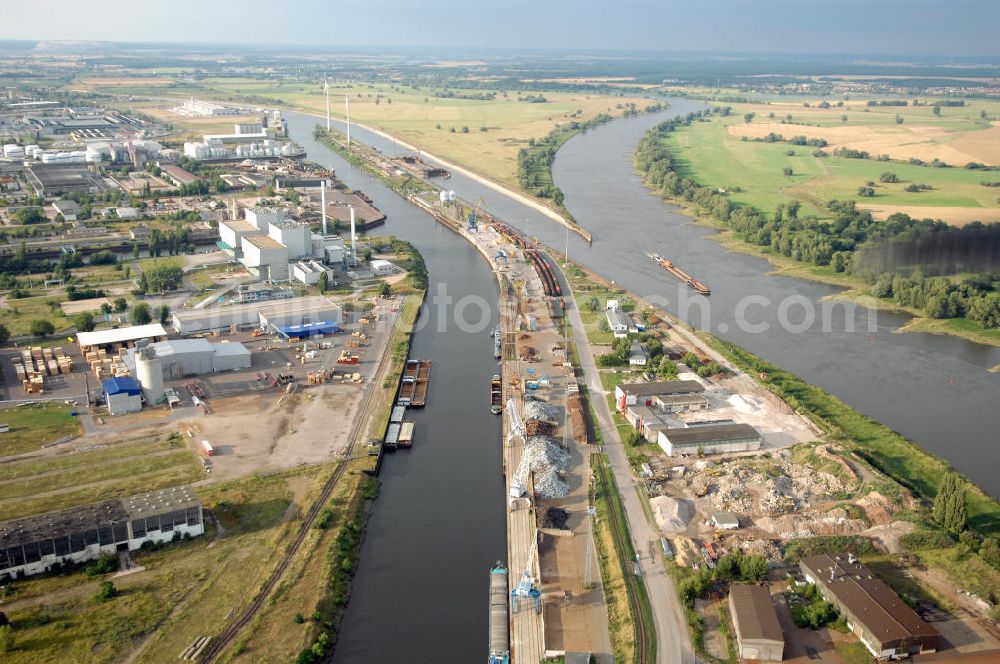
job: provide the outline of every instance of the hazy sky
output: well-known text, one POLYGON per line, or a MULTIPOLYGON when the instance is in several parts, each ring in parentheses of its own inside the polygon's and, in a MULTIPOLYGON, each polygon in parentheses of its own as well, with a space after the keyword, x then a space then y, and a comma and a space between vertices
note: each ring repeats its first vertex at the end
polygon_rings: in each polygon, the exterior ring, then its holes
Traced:
POLYGON ((0 39, 31 39, 264 43, 277 44, 542 48, 713 51, 967 55, 999 55, 997 32, 1000 27, 1000 0, 623 0, 426 0, 169 0, 0 0, 0 39))

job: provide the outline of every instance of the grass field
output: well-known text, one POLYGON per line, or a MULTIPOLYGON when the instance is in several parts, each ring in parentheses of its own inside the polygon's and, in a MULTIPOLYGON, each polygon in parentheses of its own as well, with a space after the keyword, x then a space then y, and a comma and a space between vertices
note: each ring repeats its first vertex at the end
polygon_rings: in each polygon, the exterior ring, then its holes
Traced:
POLYGON ((914 165, 900 160, 853 159, 831 156, 836 142, 823 149, 830 157, 812 156, 816 148, 782 142, 770 143, 741 139, 741 134, 761 136, 773 131, 788 139, 794 136, 822 137, 826 130, 853 130, 881 138, 881 142, 868 145, 864 139, 842 143, 849 147, 868 150, 873 156, 884 153, 893 140, 904 146, 919 143, 929 162, 937 152, 946 157, 960 141, 990 138, 976 156, 985 163, 1000 163, 1000 140, 994 146, 991 135, 1000 129, 979 118, 979 112, 1000 113, 1000 104, 976 101, 968 108, 945 108, 939 118, 927 107, 876 108, 864 113, 857 101, 851 110, 804 108, 799 104, 735 105, 731 114, 675 131, 667 140, 667 145, 681 160, 681 173, 707 185, 727 188, 733 201, 771 212, 778 204, 798 200, 805 214, 824 216, 823 204, 830 199, 852 199, 884 216, 898 210, 961 224, 977 219, 984 221, 1000 220, 997 188, 982 186, 983 180, 1000 180, 997 173, 962 168, 964 161, 953 168, 914 165), (938 139, 915 136, 910 122, 919 122, 938 139), (859 197, 857 188, 871 181, 875 183, 875 197, 859 197), (912 183, 930 184, 933 190, 909 193, 904 189, 912 183), (897 175, 899 183, 880 183, 880 175, 887 171, 897 175), (807 124, 780 124, 790 112, 794 122, 807 124), (753 122, 747 125, 743 114, 755 112, 753 122), (905 119, 902 125, 895 124, 896 113, 905 119), (786 167, 792 168, 793 176, 783 175, 786 167), (839 119, 843 113, 849 118, 846 124, 839 119))
MULTIPOLYGON (((81 572, 31 578, 14 582, 5 589, 5 610, 16 627, 14 649, 5 654, 4 661, 14 663, 66 662, 66 652, 74 652, 74 662, 98 663, 121 661, 137 646, 145 647, 137 662, 176 662, 179 653, 198 636, 216 633, 231 609, 246 602, 263 580, 283 542, 287 541, 298 519, 288 513, 293 501, 301 509, 325 476, 319 466, 270 476, 256 476, 198 490, 204 504, 212 510, 225 528, 225 536, 217 540, 215 527, 208 524, 205 536, 157 550, 132 554, 137 564, 147 568, 141 572, 113 580, 121 594, 107 603, 94 599, 98 586, 107 576, 90 577, 81 572)), ((285 656, 301 642, 297 637, 311 626, 293 624, 290 615, 282 623, 285 656)))
MULTIPOLYGON (((588 119, 603 112, 621 116, 624 104, 634 103, 642 107, 649 103, 646 99, 570 92, 526 92, 519 96, 518 92, 499 93, 492 99, 468 99, 437 97, 445 89, 359 83, 338 83, 331 87, 331 111, 337 119, 345 116, 345 95, 350 96, 351 120, 377 128, 434 154, 517 188, 517 151, 531 139, 544 137, 558 123, 588 119), (542 95, 546 101, 538 104, 523 99, 528 95, 542 95)), ((205 78, 195 90, 183 87, 147 90, 150 95, 179 94, 225 101, 253 100, 259 103, 282 104, 313 113, 325 114, 326 105, 322 85, 241 78, 205 78)), ((146 107, 146 112, 172 124, 188 136, 205 132, 201 126, 211 124, 146 107)), ((456 90, 455 94, 479 94, 478 90, 456 90)))
MULTIPOLYGON (((0 457, 14 456, 39 449, 48 443, 70 436, 78 435, 82 430, 77 417, 70 415, 72 407, 59 403, 31 404, 0 410, 0 423, 9 425, 9 433, 0 434, 0 457)), ((0 480, 22 476, 12 473, 13 466, 0 467, 0 480)))
MULTIPOLYGON (((201 464, 177 435, 168 439, 128 441, 89 451, 67 451, 52 455, 27 457, 0 465, 0 520, 9 519, 137 493, 194 482, 205 476, 201 464)), ((54 422, 46 436, 65 431, 72 431, 64 420, 68 416, 51 407, 54 412, 44 414, 54 422)), ((31 436, 38 432, 38 414, 32 418, 31 436)), ((16 409, 34 411, 36 407, 16 409)))

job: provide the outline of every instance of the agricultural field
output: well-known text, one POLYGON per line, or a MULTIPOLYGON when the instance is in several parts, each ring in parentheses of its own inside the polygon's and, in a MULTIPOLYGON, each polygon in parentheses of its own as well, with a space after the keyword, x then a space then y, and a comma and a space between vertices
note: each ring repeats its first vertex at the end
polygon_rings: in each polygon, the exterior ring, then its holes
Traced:
MULTIPOLYGON (((510 185, 517 187, 517 151, 531 139, 544 137, 558 123, 588 119, 602 113, 621 115, 624 106, 630 102, 644 107, 650 101, 636 97, 622 97, 570 92, 500 92, 492 99, 469 99, 436 97, 434 93, 445 94, 443 90, 384 84, 338 84, 331 86, 332 115, 342 119, 345 115, 344 97, 349 94, 352 120, 376 128, 443 158, 510 185), (534 102, 524 99, 531 95, 544 97, 545 102, 534 102)), ((325 98, 322 85, 238 78, 208 78, 199 81, 198 90, 178 87, 176 93, 221 101, 249 101, 265 104, 283 104, 299 110, 325 115, 325 98)), ((143 111, 190 133, 204 133, 195 118, 185 118, 170 112, 162 103, 159 109, 145 107, 143 111)), ((479 90, 455 90, 456 95, 480 95, 479 90)), ((214 127, 220 123, 220 118, 207 118, 205 124, 214 127)), ((173 92, 172 87, 159 91, 158 96, 173 92)), ((233 118, 222 121, 231 128, 233 118)))
POLYGON ((1000 115, 999 103, 975 100, 962 107, 943 107, 937 116, 931 106, 867 107, 864 101, 853 100, 827 109, 817 108, 814 100, 807 109, 799 102, 733 105, 729 117, 713 116, 711 120, 680 129, 668 138, 668 145, 682 161, 682 174, 696 178, 699 183, 726 188, 733 201, 771 212, 778 204, 799 201, 803 213, 821 216, 825 202, 831 199, 853 199, 880 218, 903 211, 918 218, 931 217, 961 226, 972 221, 1000 221, 999 189, 981 184, 1000 179, 994 171, 964 168, 969 161, 990 165, 1000 164, 1000 126, 992 119, 1000 115), (826 140, 825 156, 815 156, 816 147, 788 143, 794 135, 826 140), (868 151, 871 159, 857 159, 833 156, 833 151, 839 148, 868 151), (860 197, 858 188, 873 182, 874 196, 860 197), (757 141, 772 133, 784 136, 785 142, 757 141), (930 189, 913 192, 905 189, 912 184, 930 185, 930 189), (896 175, 896 182, 881 182, 886 172, 896 175), (949 167, 929 165, 936 158, 949 167), (877 160, 877 155, 889 155, 890 161, 877 160), (911 164, 911 159, 921 159, 926 165, 911 164), (754 113, 749 123, 744 116, 754 113))

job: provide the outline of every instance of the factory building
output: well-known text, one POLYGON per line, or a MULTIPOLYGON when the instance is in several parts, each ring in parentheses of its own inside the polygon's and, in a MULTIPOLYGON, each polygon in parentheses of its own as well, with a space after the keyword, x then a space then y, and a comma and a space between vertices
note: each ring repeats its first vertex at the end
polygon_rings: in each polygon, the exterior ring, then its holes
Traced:
POLYGON ((271 224, 276 224, 284 220, 284 209, 267 206, 257 206, 252 208, 247 208, 244 212, 245 220, 264 233, 267 233, 271 224))
POLYGON ((165 164, 160 167, 163 174, 174 184, 179 187, 186 185, 191 185, 197 182, 199 178, 188 171, 178 166, 171 164, 165 164))
POLYGON ((333 270, 319 262, 313 260, 295 262, 291 267, 291 277, 307 285, 315 285, 319 282, 321 274, 326 274, 332 284, 333 270))
POLYGON ((689 395, 703 392, 704 388, 699 382, 690 380, 672 381, 637 383, 623 383, 616 386, 615 393, 616 402, 619 412, 624 413, 628 406, 639 404, 649 406, 653 406, 658 398, 680 395, 689 395))
POLYGON ((653 398, 653 403, 656 408, 665 413, 678 413, 702 411, 707 410, 709 406, 708 400, 703 394, 695 393, 689 394, 658 395, 653 398))
POLYGON ((939 645, 939 632, 927 623, 888 587, 850 554, 845 557, 821 554, 803 559, 800 563, 800 569, 806 581, 815 585, 825 599, 835 606, 847 622, 847 626, 860 640, 874 657, 880 660, 899 659, 926 652, 935 652, 939 645))
MULTIPOLYGON (((92 175, 84 164, 74 165, 66 159, 67 163, 52 163, 34 164, 25 170, 26 179, 37 195, 46 197, 75 192, 80 193, 97 193, 102 189, 102 185, 96 176, 92 175)), ((81 163, 85 158, 81 157, 81 163)))
POLYGON ((62 215, 63 219, 68 222, 72 222, 77 221, 78 215, 80 211, 80 207, 74 200, 59 200, 52 203, 53 210, 59 215, 62 215))
POLYGON ((174 487, 136 495, 122 500, 109 500, 18 519, 0 522, 0 579, 12 579, 50 571, 66 564, 78 564, 97 559, 100 555, 137 550, 146 542, 167 542, 179 536, 197 536, 205 533, 200 501, 189 487, 174 487))
POLYGON ((649 442, 656 442, 659 431, 668 429, 674 426, 658 410, 652 407, 638 404, 627 407, 624 415, 626 420, 649 442))
POLYGON ((234 259, 238 260, 243 257, 242 248, 242 240, 247 237, 259 236, 265 234, 258 227, 245 220, 231 220, 227 221, 221 221, 218 226, 220 238, 218 245, 221 249, 234 259))
POLYGON ((312 232, 308 225, 293 221, 287 220, 270 224, 268 231, 269 237, 287 248, 287 259, 295 260, 313 256, 312 232))
POLYGON ((679 456, 699 454, 714 454, 755 451, 760 449, 762 439, 760 433, 752 426, 742 423, 692 423, 685 427, 662 430, 658 432, 657 443, 669 456, 679 456))
POLYGON ((140 383, 134 378, 127 376, 121 376, 105 379, 102 384, 106 406, 110 415, 115 416, 142 411, 142 391, 140 383))
POLYGON ((741 584, 730 585, 729 606, 735 629, 737 645, 737 655, 742 660, 761 662, 779 662, 783 660, 784 636, 768 588, 764 586, 741 584))
POLYGON ((243 257, 241 261, 244 266, 259 279, 270 281, 287 281, 289 276, 288 268, 289 256, 287 247, 269 236, 259 235, 260 236, 242 237, 241 244, 243 257))
MULTIPOLYGON (((182 339, 165 341, 149 345, 142 349, 130 352, 125 359, 126 365, 133 369, 133 373, 142 374, 138 367, 143 364, 143 353, 150 349, 159 365, 162 377, 169 380, 205 374, 250 368, 252 364, 251 353, 243 344, 234 342, 212 343, 205 339, 182 339)), ((155 374, 149 378, 155 386, 155 374)), ((151 389, 144 381, 143 389, 151 389)), ((162 379, 159 386, 162 390, 162 379)), ((162 398, 162 393, 156 396, 162 398)))
POLYGON ((388 260, 380 259, 375 259, 370 262, 372 272, 376 275, 383 276, 395 274, 402 271, 397 266, 388 260))
POLYGON ((260 301, 217 307, 176 311, 172 314, 174 330, 183 335, 230 328, 265 327, 270 319, 280 319, 289 318, 290 322, 278 325, 299 325, 310 322, 329 321, 339 324, 343 321, 343 313, 340 306, 324 297, 316 296, 260 301))
POLYGON ((103 349, 110 354, 116 354, 120 348, 135 346, 139 341, 144 340, 151 342, 161 341, 167 339, 167 332, 160 323, 151 324, 89 332, 81 332, 77 334, 77 340, 83 354, 89 352, 103 349))

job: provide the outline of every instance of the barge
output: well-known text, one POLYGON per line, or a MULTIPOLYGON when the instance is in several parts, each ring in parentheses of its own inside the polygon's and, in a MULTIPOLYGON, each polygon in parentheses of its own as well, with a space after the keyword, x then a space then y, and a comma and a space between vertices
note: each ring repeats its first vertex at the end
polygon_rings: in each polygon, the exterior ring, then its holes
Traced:
POLYGON ((407 360, 402 376, 397 405, 411 407, 421 407, 425 406, 431 366, 430 360, 407 360))
POLYGON ((500 414, 502 410, 502 382, 499 373, 492 376, 490 388, 491 402, 491 413, 496 414, 500 414))
POLYGON ((508 569, 498 560, 490 570, 489 599, 489 639, 488 664, 509 664, 510 660, 508 592, 508 569))
POLYGON ((651 259, 671 274, 700 294, 707 296, 711 294, 711 290, 706 286, 677 266, 671 260, 654 253, 648 255, 651 259))

